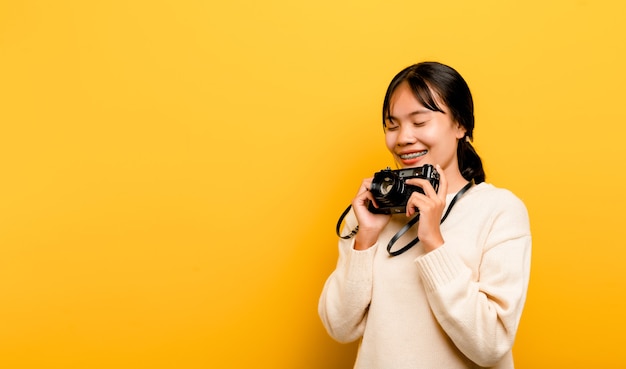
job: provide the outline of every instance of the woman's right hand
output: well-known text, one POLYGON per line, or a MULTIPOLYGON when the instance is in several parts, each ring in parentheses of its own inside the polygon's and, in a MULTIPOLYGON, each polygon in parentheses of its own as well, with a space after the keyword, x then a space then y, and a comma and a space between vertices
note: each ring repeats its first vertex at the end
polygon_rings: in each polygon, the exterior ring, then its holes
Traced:
POLYGON ((373 196, 369 190, 372 182, 372 178, 366 178, 362 183, 356 196, 352 202, 352 207, 356 216, 359 226, 359 230, 355 237, 355 242, 354 249, 361 250, 367 249, 376 243, 380 234, 391 218, 391 215, 383 214, 374 214, 367 209, 370 202, 375 202, 373 196))

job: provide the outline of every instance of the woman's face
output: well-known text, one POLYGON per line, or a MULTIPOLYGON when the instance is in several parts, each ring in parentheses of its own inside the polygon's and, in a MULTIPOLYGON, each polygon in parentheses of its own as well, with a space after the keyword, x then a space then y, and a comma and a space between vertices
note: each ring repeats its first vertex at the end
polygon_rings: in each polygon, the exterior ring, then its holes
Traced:
POLYGON ((386 121, 385 137, 387 147, 402 168, 421 166, 425 164, 440 165, 446 172, 446 176, 454 170, 458 173, 457 148, 457 141, 465 136, 465 129, 452 119, 448 107, 439 101, 437 103, 445 113, 432 111, 426 108, 415 98, 411 89, 407 82, 402 82, 393 93, 390 100, 390 115, 386 121))

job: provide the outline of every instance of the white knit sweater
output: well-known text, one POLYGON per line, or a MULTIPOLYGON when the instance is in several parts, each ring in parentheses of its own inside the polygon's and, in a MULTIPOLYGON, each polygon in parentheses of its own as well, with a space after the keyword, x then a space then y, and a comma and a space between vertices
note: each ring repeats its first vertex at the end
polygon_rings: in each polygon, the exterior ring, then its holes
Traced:
MULTIPOLYGON (((526 296, 530 272, 531 240, 528 216, 524 204, 510 192, 485 183, 473 187, 457 201, 441 228, 445 244, 425 255, 420 242, 402 255, 390 257, 387 251, 387 243, 408 220, 404 215, 395 215, 374 246, 364 251, 353 250, 353 240, 340 240, 338 265, 326 282, 319 301, 319 315, 330 336, 341 342, 361 341, 355 368, 364 369, 472 368, 476 367, 513 368, 512 348, 526 296)), ((416 236, 417 224, 400 239, 394 249, 401 247, 416 236)), ((346 218, 346 226, 353 230, 357 220, 351 212, 346 218)), ((448 204, 454 195, 447 195, 448 204)))

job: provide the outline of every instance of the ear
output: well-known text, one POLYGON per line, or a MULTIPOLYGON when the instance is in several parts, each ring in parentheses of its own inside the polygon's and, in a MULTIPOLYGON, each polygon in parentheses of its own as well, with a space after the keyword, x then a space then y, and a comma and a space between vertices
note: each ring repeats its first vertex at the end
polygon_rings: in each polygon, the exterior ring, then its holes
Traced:
POLYGON ((457 139, 461 139, 465 136, 467 132, 466 128, 457 122, 456 125, 456 137, 457 139))

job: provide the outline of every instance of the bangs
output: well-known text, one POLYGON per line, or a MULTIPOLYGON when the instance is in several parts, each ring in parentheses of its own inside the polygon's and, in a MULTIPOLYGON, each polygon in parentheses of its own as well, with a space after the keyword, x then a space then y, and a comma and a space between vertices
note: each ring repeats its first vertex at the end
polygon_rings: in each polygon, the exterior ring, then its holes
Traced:
POLYGON ((421 77, 417 76, 412 76, 407 79, 407 83, 408 83, 412 91, 415 98, 426 108, 432 111, 438 112, 445 113, 437 103, 433 91, 425 81, 421 77))
POLYGON ((389 86, 383 105, 383 127, 386 127, 386 122, 390 115, 391 103, 391 97, 399 85, 404 82, 408 83, 413 95, 420 104, 431 111, 445 113, 443 109, 438 105, 436 97, 439 97, 428 84, 421 76, 415 73, 410 73, 412 74, 396 80, 389 86))

